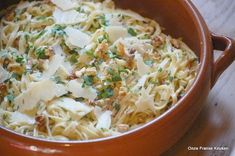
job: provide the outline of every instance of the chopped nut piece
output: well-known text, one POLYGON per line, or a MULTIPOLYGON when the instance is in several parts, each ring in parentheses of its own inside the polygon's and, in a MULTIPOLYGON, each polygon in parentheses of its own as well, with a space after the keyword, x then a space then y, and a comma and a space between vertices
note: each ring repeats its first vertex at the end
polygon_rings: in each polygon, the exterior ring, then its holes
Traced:
POLYGON ((12 21, 14 19, 15 15, 15 13, 14 12, 9 10, 10 11, 6 14, 5 19, 8 21, 12 21))
POLYGON ((80 70, 75 72, 75 76, 77 77, 81 77, 86 71, 86 68, 84 67, 80 70))
POLYGON ((106 52, 108 49, 108 43, 104 42, 103 42, 100 44, 99 45, 96 49, 95 52, 95 56, 99 56, 98 57, 103 59, 107 58, 106 53, 106 52))
POLYGON ((123 133, 128 131, 129 129, 129 125, 125 124, 119 124, 117 127, 118 132, 119 132, 123 133))
POLYGON ((88 76, 92 76, 96 75, 96 71, 97 72, 95 67, 90 67, 92 68, 87 68, 85 71, 85 72, 88 76))
POLYGON ((130 54, 134 54, 136 51, 136 49, 132 48, 131 48, 129 52, 130 54))
POLYGON ((180 48, 180 44, 178 40, 174 39, 171 39, 171 43, 175 48, 179 49, 180 48))
POLYGON ((127 95, 127 92, 122 90, 119 91, 119 96, 123 97, 127 95))
POLYGON ((7 94, 7 86, 5 84, 1 83, 0 86, 0 103, 7 94))
POLYGON ((46 120, 45 116, 41 115, 39 115, 35 117, 37 129, 40 131, 45 132, 46 130, 46 120))
POLYGON ((120 42, 117 46, 117 53, 119 56, 123 56, 125 53, 124 45, 121 43, 120 42))
POLYGON ((19 74, 22 74, 24 72, 24 68, 21 64, 17 63, 13 63, 15 64, 9 64, 7 69, 12 72, 19 74))
POLYGON ((157 48, 161 46, 164 42, 164 39, 162 37, 158 36, 157 36, 153 38, 152 41, 152 45, 157 48))

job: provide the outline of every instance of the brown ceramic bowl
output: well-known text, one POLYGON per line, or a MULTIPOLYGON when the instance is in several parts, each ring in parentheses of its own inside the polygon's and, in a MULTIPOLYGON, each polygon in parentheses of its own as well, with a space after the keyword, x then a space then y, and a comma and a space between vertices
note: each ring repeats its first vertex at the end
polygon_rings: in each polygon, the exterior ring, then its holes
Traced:
MULTIPOLYGON (((176 37, 183 37, 184 41, 192 48, 200 59, 200 67, 199 72, 195 81, 189 92, 172 108, 156 119, 140 128, 131 131, 120 136, 106 138, 89 141, 59 142, 42 140, 18 134, 10 130, 0 127, 0 156, 43 156, 47 155, 60 156, 72 156, 72 155, 87 156, 155 156, 165 151, 178 141, 193 123, 201 110, 210 90, 221 73, 232 63, 235 58, 235 42, 228 38, 211 34, 201 16, 197 10, 189 0, 115 0, 119 7, 135 10, 145 16, 155 19, 166 29, 166 33, 176 37), (213 50, 219 50, 224 51, 223 53, 215 63, 213 59, 213 50)), ((0 8, 4 9, 11 4, 15 3, 15 0, 0 0, 0 8)))

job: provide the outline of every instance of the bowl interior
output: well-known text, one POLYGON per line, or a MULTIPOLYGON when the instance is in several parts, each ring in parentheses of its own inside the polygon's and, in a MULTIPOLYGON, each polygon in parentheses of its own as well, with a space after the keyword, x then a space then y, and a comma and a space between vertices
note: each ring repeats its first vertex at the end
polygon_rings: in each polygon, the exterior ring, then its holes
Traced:
MULTIPOLYGON (((137 0, 139 1, 133 0, 114 0, 118 7, 125 9, 130 9, 139 13, 144 16, 154 19, 165 29, 164 32, 176 38, 182 38, 184 42, 186 42, 189 46, 195 53, 198 57, 202 56, 202 50, 203 52, 201 41, 202 43, 202 37, 199 35, 202 34, 201 30, 198 26, 198 22, 195 18, 192 12, 193 9, 187 8, 182 4, 188 1, 176 0, 137 0)), ((20 0, 10 0, 6 1, 4 0, 0 0, 0 10, 4 11, 7 7, 13 4, 15 4, 20 0)))
POLYGON ((138 1, 134 0, 114 0, 118 6, 122 8, 134 10, 142 15, 156 20, 160 25, 162 27, 166 30, 164 30, 165 33, 170 35, 175 38, 182 38, 184 42, 186 42, 191 49, 196 53, 199 58, 200 56, 201 47, 200 36, 197 34, 200 34, 196 21, 192 20, 195 19, 195 18, 191 12, 193 10, 186 10, 183 4, 181 3, 187 3, 186 1, 178 0, 139 0, 138 1))
MULTIPOLYGON (((175 38, 182 38, 184 42, 186 42, 192 50, 196 53, 198 57, 200 57, 201 45, 200 38, 201 37, 197 35, 200 34, 196 21, 193 20, 194 18, 192 14, 189 10, 187 11, 182 3, 187 3, 187 1, 177 0, 171 1, 173 0, 137 0, 139 1, 133 0, 114 0, 118 7, 126 9, 130 9, 139 13, 144 16, 157 20, 161 26, 166 30, 163 31, 167 34, 169 34, 175 38)), ((10 0, 6 1, 4 0, 0 0, 0 10, 4 10, 5 9, 9 6, 13 4, 15 4, 20 0, 10 0)))

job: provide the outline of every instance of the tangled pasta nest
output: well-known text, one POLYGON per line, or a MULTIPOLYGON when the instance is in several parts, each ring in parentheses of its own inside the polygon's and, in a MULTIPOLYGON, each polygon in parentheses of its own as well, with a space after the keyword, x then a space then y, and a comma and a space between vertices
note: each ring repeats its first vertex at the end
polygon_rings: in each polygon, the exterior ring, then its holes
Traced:
POLYGON ((43 1, 22 1, 17 5, 10 8, 2 18, 0 24, 0 124, 3 126, 23 134, 43 138, 57 140, 88 140, 121 134, 140 126, 154 119, 171 107, 185 94, 192 84, 197 74, 198 60, 195 54, 179 39, 175 39, 162 33, 158 23, 129 10, 117 9, 112 1, 108 0, 103 1, 87 0, 45 0, 43 1))

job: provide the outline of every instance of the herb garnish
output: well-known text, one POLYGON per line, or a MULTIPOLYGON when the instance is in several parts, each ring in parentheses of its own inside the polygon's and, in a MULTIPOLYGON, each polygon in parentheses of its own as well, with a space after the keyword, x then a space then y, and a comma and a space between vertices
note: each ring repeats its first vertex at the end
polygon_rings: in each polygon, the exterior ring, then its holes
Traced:
POLYGON ((136 31, 132 28, 128 28, 128 33, 133 36, 137 36, 137 35, 136 31))

